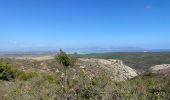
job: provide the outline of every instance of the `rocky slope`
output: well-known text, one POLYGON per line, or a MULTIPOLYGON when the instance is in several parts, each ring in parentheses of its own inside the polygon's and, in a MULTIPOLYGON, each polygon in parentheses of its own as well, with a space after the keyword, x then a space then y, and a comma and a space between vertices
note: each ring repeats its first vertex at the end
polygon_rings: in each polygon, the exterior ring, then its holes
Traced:
MULTIPOLYGON (((109 74, 112 80, 117 81, 122 81, 133 78, 133 77, 137 76, 137 71, 125 65, 124 65, 122 60, 109 59, 107 60, 103 59, 99 59, 89 58, 91 59, 83 58, 79 58, 76 65, 73 69, 79 71, 79 70, 83 70, 90 78, 92 78, 101 74, 106 73, 104 74, 109 74)), ((54 60, 45 60, 41 61, 33 59, 6 59, 5 62, 9 63, 15 67, 22 70, 26 71, 28 70, 44 72, 54 72, 54 73, 58 72, 62 72, 63 68, 54 60)), ((4 63, 4 60, 3 61, 4 63)))
POLYGON ((137 72, 133 69, 123 64, 123 61, 119 60, 109 59, 108 60, 102 59, 96 59, 92 58, 88 59, 81 58, 80 60, 79 58, 79 64, 80 68, 84 69, 88 69, 89 70, 95 74, 99 72, 99 69, 102 69, 108 71, 106 72, 110 72, 111 76, 111 79, 117 81, 122 81, 133 78, 133 77, 137 76, 137 72))
POLYGON ((170 64, 164 64, 160 65, 152 66, 149 71, 152 73, 159 74, 166 74, 170 73, 170 64))

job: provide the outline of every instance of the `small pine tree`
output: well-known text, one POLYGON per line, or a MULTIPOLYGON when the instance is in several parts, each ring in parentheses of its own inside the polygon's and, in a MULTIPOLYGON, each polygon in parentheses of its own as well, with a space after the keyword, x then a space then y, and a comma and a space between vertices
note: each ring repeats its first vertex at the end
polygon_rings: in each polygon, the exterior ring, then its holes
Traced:
POLYGON ((66 69, 69 67, 71 67, 75 65, 76 59, 76 58, 67 54, 61 49, 60 50, 60 51, 56 56, 55 58, 58 62, 60 64, 66 69))
MULTIPOLYGON (((64 89, 66 89, 63 91, 67 91, 68 83, 67 85, 68 81, 68 76, 69 68, 74 66, 76 61, 76 57, 71 56, 67 54, 66 54, 61 48, 59 52, 55 57, 55 58, 59 64, 62 64, 60 65, 64 67, 65 79, 64 77, 65 87, 64 89)), ((67 92, 65 95, 65 98, 67 98, 67 92)))

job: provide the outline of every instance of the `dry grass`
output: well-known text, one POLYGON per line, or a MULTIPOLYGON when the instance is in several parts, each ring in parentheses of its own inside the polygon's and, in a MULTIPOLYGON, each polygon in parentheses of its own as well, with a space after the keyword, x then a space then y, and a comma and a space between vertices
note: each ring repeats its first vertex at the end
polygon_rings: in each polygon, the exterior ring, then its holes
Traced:
POLYGON ((33 57, 29 56, 25 56, 23 57, 16 57, 16 59, 29 59, 34 60, 41 61, 53 59, 55 58, 52 56, 39 56, 33 57))

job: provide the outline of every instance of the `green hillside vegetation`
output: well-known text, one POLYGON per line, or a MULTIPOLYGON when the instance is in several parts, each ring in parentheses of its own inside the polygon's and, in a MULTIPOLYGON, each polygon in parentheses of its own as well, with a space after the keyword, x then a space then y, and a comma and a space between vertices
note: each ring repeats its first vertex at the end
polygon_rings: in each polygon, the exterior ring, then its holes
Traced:
POLYGON ((27 80, 37 76, 37 73, 33 72, 26 72, 13 68, 11 65, 3 63, 0 63, 0 80, 9 81, 14 79, 23 80, 27 80))
MULTIPOLYGON (((170 100, 170 80, 169 75, 154 75, 149 73, 141 75, 130 80, 119 82, 112 81, 109 76, 111 76, 105 70, 101 71, 99 75, 94 77, 89 77, 89 74, 85 70, 81 69, 75 65, 74 66, 75 61, 76 61, 74 57, 68 55, 64 52, 61 52, 56 56, 56 60, 47 63, 51 63, 53 62, 58 63, 57 68, 59 71, 42 72, 38 70, 34 71, 32 70, 23 70, 19 69, 11 64, 6 64, 5 60, 1 60, 0 67, 0 99, 11 100, 170 100)), ((32 68, 36 68, 34 67, 30 66, 32 68)))
POLYGON ((170 64, 170 52, 135 52, 137 53, 133 52, 129 52, 125 53, 121 52, 122 53, 99 53, 89 54, 79 55, 79 57, 91 58, 108 59, 118 59, 123 60, 125 64, 137 70, 146 70, 150 67, 155 65, 164 64, 170 64))

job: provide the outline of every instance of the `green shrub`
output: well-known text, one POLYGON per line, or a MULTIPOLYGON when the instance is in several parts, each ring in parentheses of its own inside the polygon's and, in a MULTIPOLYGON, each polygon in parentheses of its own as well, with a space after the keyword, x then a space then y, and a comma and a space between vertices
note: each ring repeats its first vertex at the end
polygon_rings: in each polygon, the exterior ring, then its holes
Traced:
POLYGON ((76 61, 76 57, 66 54, 66 52, 64 52, 61 48, 60 51, 55 57, 55 58, 59 64, 63 65, 65 68, 71 67, 75 65, 76 61))
POLYGON ((0 66, 0 80, 4 80, 8 81, 13 79, 26 80, 30 79, 37 76, 38 74, 34 72, 25 72, 14 68, 13 69, 11 65, 7 64, 5 64, 1 63, 0 66))
POLYGON ((15 78, 15 76, 14 72, 12 68, 9 64, 0 64, 0 80, 7 80, 8 81, 15 78))

